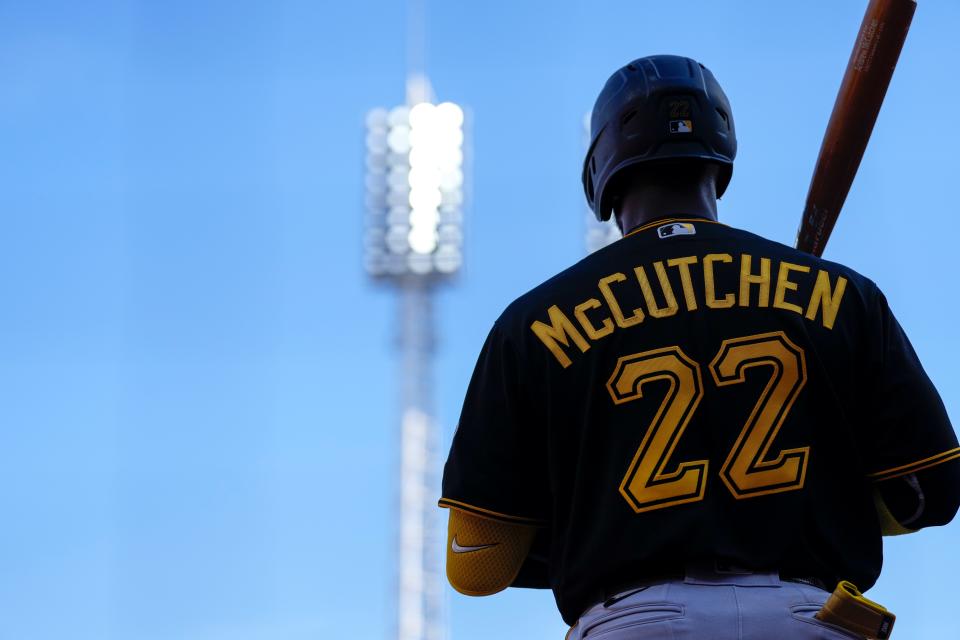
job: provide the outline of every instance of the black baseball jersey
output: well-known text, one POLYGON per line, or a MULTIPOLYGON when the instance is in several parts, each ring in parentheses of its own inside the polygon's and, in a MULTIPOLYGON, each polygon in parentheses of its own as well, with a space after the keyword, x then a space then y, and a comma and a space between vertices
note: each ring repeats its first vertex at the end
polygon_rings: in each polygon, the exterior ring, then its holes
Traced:
POLYGON ((850 269, 714 221, 691 218, 659 220, 640 228, 520 297, 496 320, 479 357, 445 469, 441 504, 493 518, 542 526, 534 551, 545 553, 544 576, 536 576, 536 552, 514 585, 552 587, 564 619, 570 624, 607 589, 642 576, 681 569, 686 562, 721 559, 741 566, 819 578, 831 586, 843 578, 867 589, 878 579, 882 559, 881 533, 872 497, 873 482, 921 470, 960 457, 957 440, 941 401, 877 285, 850 269))

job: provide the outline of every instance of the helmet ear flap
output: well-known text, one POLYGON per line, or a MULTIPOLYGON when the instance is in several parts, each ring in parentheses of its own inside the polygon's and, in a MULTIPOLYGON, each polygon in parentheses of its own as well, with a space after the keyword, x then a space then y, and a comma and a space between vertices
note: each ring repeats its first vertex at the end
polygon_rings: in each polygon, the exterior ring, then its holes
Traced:
POLYGON ((598 97, 591 116, 591 144, 585 159, 582 177, 585 195, 597 218, 602 221, 610 219, 612 199, 606 192, 614 185, 613 176, 624 168, 642 163, 687 159, 715 162, 723 166, 717 181, 717 197, 722 196, 730 180, 737 146, 731 109, 725 94, 710 71, 703 65, 691 59, 679 56, 659 55, 634 60, 611 76, 598 97))
POLYGON ((603 127, 594 137, 586 156, 582 172, 582 180, 588 202, 600 221, 605 221, 610 216, 602 217, 599 211, 601 205, 597 191, 599 186, 597 179, 597 164, 596 153, 604 131, 607 127, 603 127))

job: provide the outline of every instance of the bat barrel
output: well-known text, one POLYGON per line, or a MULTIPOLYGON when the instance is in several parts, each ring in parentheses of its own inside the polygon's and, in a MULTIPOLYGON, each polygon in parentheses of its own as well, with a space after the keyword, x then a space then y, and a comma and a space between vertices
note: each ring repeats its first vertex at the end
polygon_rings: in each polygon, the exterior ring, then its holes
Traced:
POLYGON ((808 194, 797 239, 797 249, 821 256, 854 179, 877 118, 901 51, 916 7, 916 0, 870 0, 827 126, 808 194))

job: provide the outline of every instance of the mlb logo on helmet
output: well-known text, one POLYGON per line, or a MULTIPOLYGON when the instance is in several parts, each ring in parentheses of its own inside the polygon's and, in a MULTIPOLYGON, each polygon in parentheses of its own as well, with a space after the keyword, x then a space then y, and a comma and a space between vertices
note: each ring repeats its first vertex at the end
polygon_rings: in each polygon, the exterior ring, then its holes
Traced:
POLYGON ((692 223, 671 223, 660 226, 657 229, 658 238, 663 239, 679 235, 693 235, 696 233, 696 229, 692 223))
POLYGON ((692 120, 671 120, 669 124, 671 133, 691 133, 693 130, 692 120))

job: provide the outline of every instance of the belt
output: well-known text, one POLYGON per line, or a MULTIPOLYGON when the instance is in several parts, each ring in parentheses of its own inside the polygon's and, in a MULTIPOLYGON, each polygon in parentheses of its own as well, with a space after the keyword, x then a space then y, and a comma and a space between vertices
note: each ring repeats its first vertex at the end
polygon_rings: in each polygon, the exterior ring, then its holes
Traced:
POLYGON ((781 574, 781 579, 787 581, 805 584, 815 587, 824 591, 830 592, 830 590, 824 581, 814 576, 799 576, 785 575, 781 574))
MULTIPOLYGON (((689 573, 690 566, 663 569, 633 577, 629 580, 617 582, 607 585, 597 597, 593 598, 593 602, 603 602, 605 606, 609 606, 618 600, 641 588, 670 581, 685 579, 689 573)), ((700 563, 696 565, 701 570, 713 571, 719 574, 729 574, 778 573, 781 580, 809 585, 827 592, 831 591, 826 581, 814 575, 796 574, 792 572, 771 570, 757 570, 745 568, 723 560, 716 560, 712 562, 700 563)))
POLYGON ((610 585, 602 590, 601 597, 591 599, 595 602, 603 602, 605 607, 609 607, 617 601, 645 587, 656 584, 684 579, 686 572, 682 569, 677 570, 667 570, 660 572, 648 573, 628 581, 610 585))

